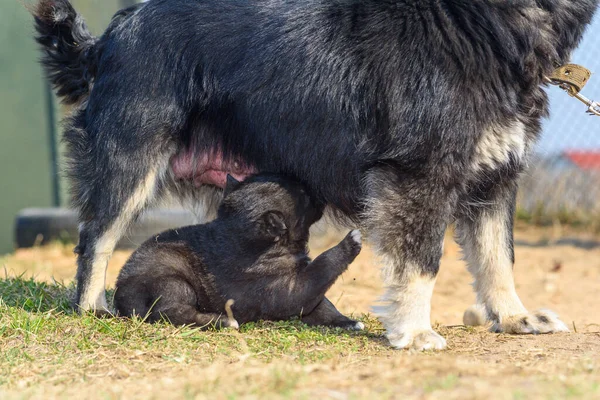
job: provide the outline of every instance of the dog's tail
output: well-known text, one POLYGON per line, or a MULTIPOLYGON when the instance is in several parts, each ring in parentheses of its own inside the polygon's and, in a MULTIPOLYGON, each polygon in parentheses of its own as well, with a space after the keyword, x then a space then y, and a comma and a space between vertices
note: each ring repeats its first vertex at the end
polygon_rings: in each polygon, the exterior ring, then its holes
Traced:
POLYGON ((68 0, 40 0, 32 11, 35 21, 36 34, 35 39, 41 45, 43 54, 41 62, 51 83, 64 104, 72 104, 80 102, 88 96, 96 72, 95 51, 96 38, 90 34, 84 20, 75 10, 68 0))

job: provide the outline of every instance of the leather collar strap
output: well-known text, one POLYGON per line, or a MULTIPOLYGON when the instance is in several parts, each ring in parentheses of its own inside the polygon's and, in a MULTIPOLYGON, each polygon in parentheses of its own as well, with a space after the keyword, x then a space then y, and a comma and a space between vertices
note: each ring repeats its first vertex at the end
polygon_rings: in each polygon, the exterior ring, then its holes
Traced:
POLYGON ((591 77, 591 71, 582 66, 574 64, 566 64, 555 69, 549 79, 556 83, 569 85, 569 91, 572 96, 581 91, 591 77))
POLYGON ((545 78, 546 82, 550 84, 555 85, 567 92, 570 96, 574 97, 583 103, 588 107, 587 113, 591 115, 600 116, 600 104, 584 96, 580 92, 589 80, 591 76, 591 72, 589 70, 582 66, 574 64, 568 64, 558 67, 554 70, 551 76, 545 78))

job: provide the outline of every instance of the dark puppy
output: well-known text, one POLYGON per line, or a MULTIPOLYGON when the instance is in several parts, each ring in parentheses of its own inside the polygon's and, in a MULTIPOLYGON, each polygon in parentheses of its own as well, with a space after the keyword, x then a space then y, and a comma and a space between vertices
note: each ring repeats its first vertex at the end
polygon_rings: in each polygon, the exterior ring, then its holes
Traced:
POLYGON ((65 133, 70 178, 81 219, 77 304, 84 309, 105 309, 105 269, 116 242, 142 211, 163 195, 192 196, 203 209, 213 212, 228 173, 240 178, 258 171, 281 173, 303 182, 318 201, 363 228, 386 263, 384 306, 377 310, 392 345, 398 348, 442 349, 447 342, 431 328, 430 304, 447 226, 455 221, 457 236, 474 279, 477 302, 495 331, 518 333, 560 332, 568 329, 552 312, 529 312, 518 297, 513 278, 513 221, 518 180, 541 132, 541 119, 549 113, 544 78, 567 62, 597 8, 598 0, 152 0, 116 20, 102 37, 93 38, 67 0, 40 0, 35 11, 38 42, 43 45, 45 68, 66 102, 77 103, 65 133))
POLYGON ((304 322, 313 325, 325 325, 362 330, 362 323, 351 320, 338 312, 331 302, 325 298, 325 293, 359 253, 361 248, 360 232, 354 230, 340 243, 311 262, 307 248, 310 226, 322 216, 322 207, 315 204, 300 184, 276 176, 262 174, 241 183, 229 178, 225 197, 214 222, 167 231, 147 241, 133 254, 120 273, 116 286, 115 305, 120 316, 147 315, 150 322, 165 318, 177 325, 194 325, 202 327, 238 327, 238 323, 261 320, 283 320, 300 315, 304 322), (234 321, 225 315, 226 301, 234 300, 233 311, 234 321))

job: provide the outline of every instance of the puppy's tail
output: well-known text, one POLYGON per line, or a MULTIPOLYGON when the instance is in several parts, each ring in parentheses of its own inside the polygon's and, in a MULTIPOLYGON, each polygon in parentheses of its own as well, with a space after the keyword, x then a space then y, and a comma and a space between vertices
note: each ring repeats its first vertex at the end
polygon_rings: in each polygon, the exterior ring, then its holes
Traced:
POLYGON ((91 35, 83 19, 75 10, 68 0, 40 0, 33 8, 32 13, 35 20, 35 27, 37 32, 35 39, 41 46, 43 54, 41 62, 51 83, 64 104, 73 104, 79 102, 88 96, 96 72, 95 51, 96 38, 91 35))

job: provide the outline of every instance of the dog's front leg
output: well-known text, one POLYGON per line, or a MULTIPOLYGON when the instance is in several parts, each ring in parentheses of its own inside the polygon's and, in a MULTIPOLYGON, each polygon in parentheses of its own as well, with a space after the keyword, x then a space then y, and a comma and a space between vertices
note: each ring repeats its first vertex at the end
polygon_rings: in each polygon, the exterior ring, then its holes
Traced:
POLYGON ((363 328, 362 324, 344 317, 325 297, 327 291, 354 260, 360 252, 362 246, 361 233, 356 230, 351 232, 336 246, 322 253, 311 262, 305 257, 301 257, 291 274, 282 274, 270 282, 268 286, 272 288, 280 288, 288 292, 283 294, 281 290, 272 290, 268 293, 274 294, 261 299, 261 310, 265 314, 284 319, 300 315, 305 323, 312 325, 321 325, 338 326, 358 330, 363 328))
POLYGON ((399 348, 411 348, 419 350, 442 349, 446 347, 445 339, 433 331, 430 320, 431 299, 442 252, 444 234, 455 203, 454 194, 448 191, 434 178, 416 181, 409 178, 402 180, 398 179, 395 171, 385 170, 371 171, 367 179, 369 193, 368 206, 365 223, 368 229, 369 238, 384 261, 384 279, 387 290, 382 300, 383 305, 374 308, 386 330, 386 334, 392 346, 399 348))
POLYGON ((304 299, 318 299, 315 306, 319 303, 324 296, 326 292, 335 282, 340 275, 344 273, 360 252, 362 247, 362 239, 359 230, 354 230, 347 235, 339 244, 321 254, 311 262, 300 270, 294 280, 302 290, 298 291, 298 296, 304 299))

